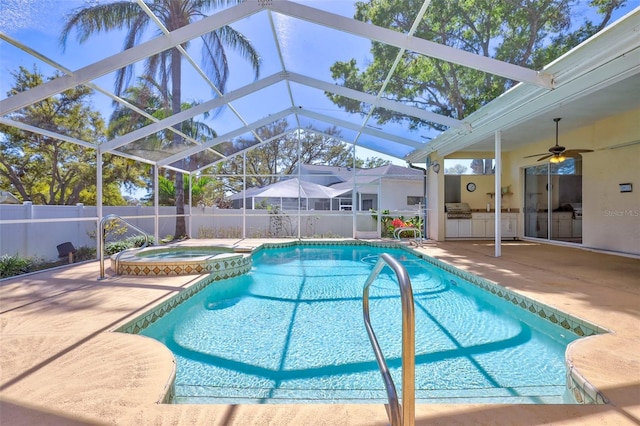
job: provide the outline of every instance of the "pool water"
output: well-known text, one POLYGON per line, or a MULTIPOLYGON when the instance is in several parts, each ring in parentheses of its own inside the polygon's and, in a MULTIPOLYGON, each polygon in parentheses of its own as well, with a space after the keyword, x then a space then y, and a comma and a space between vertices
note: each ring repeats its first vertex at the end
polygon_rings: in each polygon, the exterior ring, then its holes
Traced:
MULTIPOLYGON (((389 253, 401 262, 408 271, 414 291, 416 323, 416 403, 567 403, 564 355, 567 345, 577 336, 470 284, 401 249, 386 249, 364 246, 298 246, 289 248, 264 249, 254 255, 252 271, 245 275, 213 283, 141 332, 162 342, 173 352, 177 360, 175 403, 386 403, 386 391, 363 323, 362 304, 363 287, 380 253, 389 253)), ((398 390, 401 395, 401 308, 397 279, 389 267, 385 267, 370 289, 370 312, 372 324, 398 390)))
POLYGON ((151 255, 139 255, 139 257, 151 257, 159 259, 166 259, 187 258, 208 256, 214 256, 221 253, 208 252, 202 251, 204 252, 193 252, 180 251, 176 252, 169 252, 155 253, 151 255))
POLYGON ((136 256, 146 258, 165 259, 188 258, 208 256, 214 256, 231 252, 230 250, 210 249, 194 249, 185 250, 185 249, 176 250, 164 249, 149 249, 136 253, 136 256))

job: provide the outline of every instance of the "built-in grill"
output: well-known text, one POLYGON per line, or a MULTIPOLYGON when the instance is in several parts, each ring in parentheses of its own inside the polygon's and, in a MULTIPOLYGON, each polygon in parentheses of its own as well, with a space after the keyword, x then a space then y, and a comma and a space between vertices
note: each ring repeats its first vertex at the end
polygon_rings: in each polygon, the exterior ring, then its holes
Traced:
POLYGON ((471 209, 467 203, 445 203, 445 210, 448 219, 472 219, 472 214, 471 209))

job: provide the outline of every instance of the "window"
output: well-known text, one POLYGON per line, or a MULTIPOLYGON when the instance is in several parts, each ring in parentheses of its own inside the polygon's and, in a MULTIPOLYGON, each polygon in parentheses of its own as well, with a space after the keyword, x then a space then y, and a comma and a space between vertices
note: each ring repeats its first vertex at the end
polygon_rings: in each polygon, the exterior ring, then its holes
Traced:
POLYGON ((317 210, 329 210, 330 208, 330 200, 328 199, 323 199, 321 200, 316 200, 314 203, 314 209, 317 210))
POLYGON ((352 200, 350 199, 345 199, 341 198, 339 199, 340 207, 339 205, 339 210, 344 211, 351 211, 352 209, 352 200))
POLYGON ((424 204, 424 197, 420 196, 407 196, 407 205, 410 206, 422 204, 424 204))
POLYGON ((582 165, 581 158, 569 158, 562 163, 556 164, 549 163, 525 168, 525 236, 530 237, 556 240, 580 244, 582 240, 582 165))

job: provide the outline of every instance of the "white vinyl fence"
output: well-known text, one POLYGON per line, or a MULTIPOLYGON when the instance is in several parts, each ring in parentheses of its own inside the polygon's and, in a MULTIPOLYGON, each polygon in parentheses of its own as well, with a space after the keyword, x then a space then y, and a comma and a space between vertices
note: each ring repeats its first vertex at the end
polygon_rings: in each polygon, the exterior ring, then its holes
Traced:
MULTIPOLYGON (((0 205, 0 255, 12 255, 47 260, 55 260, 58 256, 56 246, 65 242, 71 242, 76 248, 83 247, 97 247, 97 241, 89 235, 95 235, 99 219, 97 215, 97 207, 80 205, 73 206, 37 205, 26 203, 21 205, 0 205)), ((153 235, 154 231, 154 207, 123 206, 121 207, 103 207, 103 214, 115 214, 123 217, 127 221, 153 235)), ((175 217, 161 217, 159 223, 160 235, 173 234, 175 227, 175 217)), ((162 207, 159 215, 175 215, 175 207, 162 207)))
MULTIPOLYGON (((97 241, 89 235, 95 235, 99 220, 96 206, 55 206, 26 204, 19 205, 0 205, 0 256, 5 254, 44 260, 54 260, 58 258, 57 245, 70 241, 76 247, 97 247, 97 241)), ((352 212, 322 211, 283 212, 277 215, 261 210, 224 209, 193 207, 190 212, 186 205, 187 231, 192 238, 244 238, 287 237, 316 238, 339 237, 350 238, 354 236, 354 217, 352 212)), ((104 206, 103 215, 115 214, 153 236, 155 227, 154 207, 128 206, 108 207, 104 206)), ((160 239, 173 235, 175 228, 175 207, 159 207, 158 234, 160 239)), ((377 223, 368 212, 358 212, 356 219, 357 234, 367 238, 378 236, 377 223)), ((132 229, 126 236, 136 235, 132 229)))

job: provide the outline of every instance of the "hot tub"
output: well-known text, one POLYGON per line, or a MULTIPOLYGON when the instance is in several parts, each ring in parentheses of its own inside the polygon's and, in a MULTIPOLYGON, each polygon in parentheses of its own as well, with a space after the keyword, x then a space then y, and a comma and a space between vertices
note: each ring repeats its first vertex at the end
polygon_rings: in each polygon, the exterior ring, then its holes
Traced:
POLYGON ((223 279, 239 275, 248 272, 251 267, 251 254, 236 252, 236 249, 223 247, 174 247, 155 247, 133 250, 128 250, 111 256, 111 268, 119 275, 161 276, 210 274, 217 274, 216 279, 223 279))

